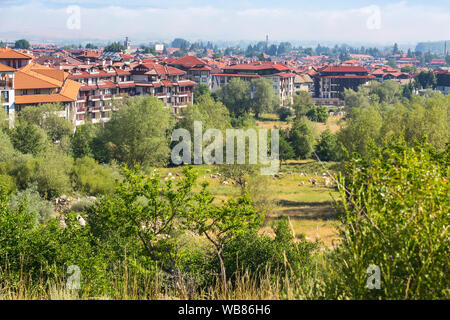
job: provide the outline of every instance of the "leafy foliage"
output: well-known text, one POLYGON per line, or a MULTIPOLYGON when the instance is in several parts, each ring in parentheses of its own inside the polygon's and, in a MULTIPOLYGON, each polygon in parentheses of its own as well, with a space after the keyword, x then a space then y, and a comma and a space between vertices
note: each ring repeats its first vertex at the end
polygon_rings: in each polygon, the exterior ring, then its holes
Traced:
POLYGON ((341 234, 343 241, 336 250, 336 257, 334 261, 335 275, 339 281, 333 280, 345 294, 354 299, 380 298, 387 299, 423 299, 438 298, 449 299, 447 271, 449 238, 448 229, 449 218, 448 211, 449 204, 448 191, 448 150, 441 156, 437 155, 427 142, 409 148, 404 141, 396 141, 372 152, 372 162, 365 162, 357 158, 350 162, 340 189, 344 214, 341 234), (378 265, 381 272, 381 290, 369 290, 366 286, 367 279, 366 270, 370 264, 378 265))
POLYGON ((169 143, 169 134, 173 126, 173 119, 168 109, 155 97, 135 97, 128 100, 112 117, 110 121, 106 123, 100 137, 101 142, 106 149, 105 152, 109 158, 131 165, 139 164, 144 165, 161 165, 166 164, 170 154, 169 143))
POLYGON ((243 114, 249 112, 251 103, 250 100, 250 83, 239 78, 233 78, 228 82, 226 86, 218 90, 217 94, 219 98, 222 102, 228 109, 232 115, 237 116, 243 115, 243 114))

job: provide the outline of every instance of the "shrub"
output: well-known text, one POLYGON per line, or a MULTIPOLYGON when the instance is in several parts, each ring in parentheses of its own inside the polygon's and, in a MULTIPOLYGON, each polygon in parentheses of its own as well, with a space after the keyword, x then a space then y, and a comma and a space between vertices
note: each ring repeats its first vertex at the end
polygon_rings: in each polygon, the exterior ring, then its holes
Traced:
POLYGON ((19 191, 16 193, 11 195, 10 202, 10 206, 13 211, 17 211, 21 206, 26 205, 25 211, 30 215, 35 216, 35 223, 39 222, 44 223, 50 219, 55 217, 54 209, 52 205, 41 197, 38 191, 37 185, 31 185, 30 187, 24 190, 19 191))
POLYGON ((290 116, 291 118, 292 114, 291 108, 287 107, 281 107, 277 109, 277 113, 281 121, 286 121, 290 116))
POLYGON ((16 188, 15 179, 11 176, 3 174, 0 174, 0 189, 2 189, 8 194, 9 194, 16 190, 16 188))
POLYGON ((72 159, 69 157, 57 151, 50 149, 43 154, 36 158, 28 157, 24 157, 14 162, 13 166, 10 170, 12 175, 16 177, 17 184, 20 188, 25 189, 30 185, 35 183, 40 194, 47 199, 52 199, 64 193, 67 193, 71 191, 71 185, 69 175, 72 165, 72 159))
POLYGON ((289 141, 294 149, 296 157, 303 159, 309 158, 313 150, 315 139, 314 129, 310 121, 304 117, 296 119, 292 128, 289 132, 289 141))
POLYGON ((332 278, 328 287, 344 296, 354 299, 448 299, 450 295, 448 284, 448 248, 450 244, 448 229, 449 220, 448 209, 450 205, 448 194, 448 153, 437 156, 427 142, 410 148, 403 140, 390 143, 379 149, 372 151, 372 161, 366 162, 356 158, 350 162, 340 188, 343 213, 343 227, 341 231, 342 242, 335 250, 335 258, 332 262, 332 278), (379 290, 366 288, 368 280, 367 270, 370 265, 376 265, 380 271, 381 285, 379 290))
POLYGON ((9 136, 0 129, 0 162, 5 161, 12 158, 16 153, 16 152, 10 140, 9 136))
POLYGON ((11 131, 11 141, 16 149, 21 152, 27 154, 31 154, 36 155, 42 152, 47 148, 48 144, 47 133, 46 135, 45 131, 38 126, 29 122, 19 121, 15 128, 11 131))
POLYGON ((310 120, 316 122, 321 122, 326 123, 327 119, 328 119, 329 115, 327 108, 322 106, 312 106, 306 113, 306 117, 310 120))
POLYGON ((72 177, 75 189, 89 195, 102 195, 111 193, 114 189, 117 176, 114 175, 114 171, 109 166, 98 164, 94 159, 87 157, 76 159, 72 171, 72 177))
POLYGON ((224 260, 229 278, 235 276, 237 271, 248 271, 253 275, 263 274, 270 270, 271 275, 289 275, 299 278, 304 270, 310 267, 313 253, 318 249, 318 245, 307 241, 303 238, 296 240, 293 235, 287 218, 283 218, 276 222, 274 226, 276 236, 273 240, 268 236, 263 234, 259 236, 256 230, 248 232, 234 239, 224 250, 224 260))
POLYGON ((328 129, 321 133, 320 139, 318 143, 315 147, 315 151, 320 160, 325 161, 339 161, 342 157, 342 153, 340 145, 338 143, 336 136, 328 129))

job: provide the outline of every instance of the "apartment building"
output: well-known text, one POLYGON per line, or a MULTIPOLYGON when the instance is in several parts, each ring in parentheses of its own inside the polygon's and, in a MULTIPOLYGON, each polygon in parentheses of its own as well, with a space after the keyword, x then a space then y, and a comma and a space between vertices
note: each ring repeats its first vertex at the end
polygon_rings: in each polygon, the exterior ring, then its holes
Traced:
POLYGON ((222 73, 217 73, 212 75, 212 92, 226 85, 232 78, 239 78, 245 81, 250 81, 254 79, 264 77, 272 82, 274 93, 279 96, 281 103, 292 103, 294 90, 294 82, 295 74, 291 72, 289 68, 281 63, 265 62, 255 62, 251 63, 239 64, 224 67, 222 73))
POLYGON ((189 103, 193 103, 193 91, 197 83, 186 78, 186 72, 170 66, 158 64, 153 62, 147 62, 145 63, 141 63, 133 68, 131 71, 132 79, 135 84, 135 94, 144 96, 149 95, 155 96, 163 102, 167 106, 171 108, 172 114, 177 115, 180 113, 181 109, 187 107, 189 103))
POLYGON ((45 103, 60 103, 64 106, 64 110, 60 115, 72 120, 75 114, 76 103, 76 99, 80 86, 77 82, 68 79, 68 73, 62 70, 58 70, 51 68, 32 62, 32 56, 15 50, 7 49, 0 49, 0 63, 2 71, 2 81, 0 87, 9 90, 4 90, 3 97, 8 96, 8 102, 6 102, 10 119, 10 125, 13 125, 14 117, 14 113, 27 106, 45 103))
POLYGON ((375 79, 375 76, 369 74, 369 70, 363 67, 357 66, 327 66, 318 70, 317 74, 314 75, 314 87, 315 91, 314 96, 315 98, 336 99, 342 100, 344 91, 346 89, 352 89, 356 91, 360 85, 364 84, 373 79, 375 79))
POLYGON ((205 62, 193 56, 185 56, 178 59, 173 59, 169 60, 168 65, 184 71, 186 72, 186 78, 192 81, 194 81, 198 84, 202 84, 207 85, 210 90, 212 84, 211 79, 211 72, 212 68, 205 62))
POLYGON ((0 102, 2 107, 5 111, 8 116, 9 126, 13 126, 15 110, 14 105, 14 75, 16 70, 13 68, 3 64, 0 64, 0 102))
POLYGON ((78 65, 70 70, 69 78, 81 84, 77 100, 77 104, 75 120, 76 126, 81 125, 89 121, 93 123, 104 122, 109 121, 114 105, 113 100, 121 100, 126 95, 134 95, 134 90, 135 86, 130 72, 131 68, 127 65, 115 66, 111 64, 103 65, 95 65, 90 64, 86 65, 78 65))

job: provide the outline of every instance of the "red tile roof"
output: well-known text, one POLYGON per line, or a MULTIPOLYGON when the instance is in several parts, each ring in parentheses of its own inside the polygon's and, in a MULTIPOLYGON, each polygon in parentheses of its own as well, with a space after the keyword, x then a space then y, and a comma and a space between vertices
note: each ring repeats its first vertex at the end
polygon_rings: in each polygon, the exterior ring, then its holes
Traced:
POLYGON ((364 72, 368 73, 369 71, 369 70, 363 67, 357 66, 328 66, 319 71, 324 72, 364 72))
POLYGON ((207 64, 203 61, 193 56, 185 56, 170 62, 169 63, 169 64, 174 65, 180 65, 184 67, 188 68, 196 66, 202 66, 207 64))

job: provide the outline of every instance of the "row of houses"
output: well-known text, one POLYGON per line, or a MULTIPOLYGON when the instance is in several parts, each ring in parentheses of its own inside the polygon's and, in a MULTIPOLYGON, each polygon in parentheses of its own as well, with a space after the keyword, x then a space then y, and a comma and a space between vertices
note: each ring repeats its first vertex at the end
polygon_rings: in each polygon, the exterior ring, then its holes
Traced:
POLYGON ((10 125, 13 125, 14 117, 15 113, 20 111, 25 106, 43 103, 62 103, 65 107, 65 116, 70 118, 70 111, 76 107, 76 100, 81 85, 75 81, 69 79, 69 74, 65 71, 47 67, 36 63, 32 61, 33 56, 14 50, 6 48, 7 49, 0 49, 0 91, 1 103, 4 109, 9 116, 10 125))
MULTIPOLYGON (((15 112, 28 105, 57 102, 64 105, 64 115, 73 121, 75 126, 88 122, 102 122, 109 120, 113 111, 115 100, 121 100, 128 96, 156 96, 176 116, 180 116, 181 110, 193 102, 194 87, 199 84, 206 85, 213 93, 228 84, 231 80, 236 78, 250 82, 255 79, 263 78, 269 80, 274 91, 282 104, 291 104, 297 91, 308 91, 318 103, 342 105, 343 91, 348 88, 356 90, 361 85, 373 81, 395 80, 402 84, 408 83, 412 79, 412 75, 373 60, 370 56, 355 56, 337 65, 327 63, 322 56, 304 58, 300 61, 257 61, 237 56, 214 59, 207 57, 200 59, 194 56, 171 58, 163 55, 149 58, 140 54, 106 53, 99 50, 56 50, 50 55, 44 54, 34 57, 28 53, 9 49, 0 49, 0 87, 3 107, 13 122, 15 112)), ((448 93, 448 71, 436 71, 438 82, 438 90, 448 93)))

